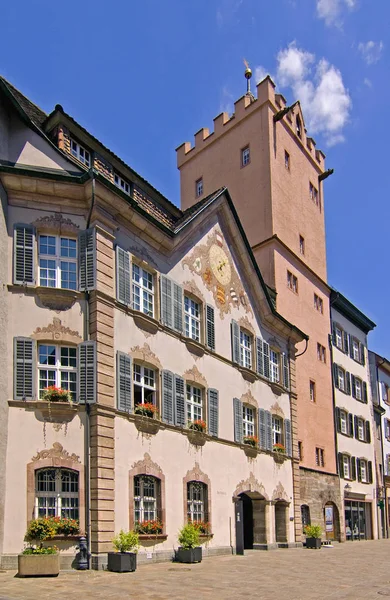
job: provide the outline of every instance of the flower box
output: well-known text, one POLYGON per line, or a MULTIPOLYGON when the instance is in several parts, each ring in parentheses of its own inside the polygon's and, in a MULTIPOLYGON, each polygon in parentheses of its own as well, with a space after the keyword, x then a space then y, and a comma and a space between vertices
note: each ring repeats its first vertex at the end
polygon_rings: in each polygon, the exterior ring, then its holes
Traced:
POLYGON ((18 554, 18 577, 25 577, 42 576, 48 577, 53 576, 58 576, 60 568, 59 557, 59 553, 54 554, 18 554))
POLYGON ((258 451, 259 450, 255 447, 251 445, 244 444, 244 451, 247 457, 252 458, 253 458, 257 457, 258 451))
POLYGON ((107 567, 109 571, 120 573, 125 572, 132 572, 136 570, 137 564, 137 554, 129 552, 108 552, 108 562, 107 567))
POLYGON ((134 421, 137 430, 143 433, 154 435, 158 432, 161 426, 161 421, 155 418, 142 415, 136 413, 134 421))
POLYGON ((187 429, 187 436, 190 443, 197 446, 204 446, 206 442, 207 438, 207 434, 202 431, 199 431, 191 429, 187 429))
POLYGON ((180 546, 176 552, 176 561, 183 563, 196 563, 202 561, 202 548, 203 547, 199 546, 194 548, 189 549, 185 549, 180 546))
POLYGON ((137 415, 139 415, 150 418, 154 418, 157 417, 157 412, 158 414, 157 408, 154 404, 150 403, 146 403, 142 404, 138 404, 135 406, 134 413, 137 415))

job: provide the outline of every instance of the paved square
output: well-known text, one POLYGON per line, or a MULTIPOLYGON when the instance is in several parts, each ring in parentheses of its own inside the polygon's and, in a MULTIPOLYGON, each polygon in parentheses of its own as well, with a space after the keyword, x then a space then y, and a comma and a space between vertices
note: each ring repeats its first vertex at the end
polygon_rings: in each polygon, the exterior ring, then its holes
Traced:
POLYGON ((184 565, 173 563, 165 563, 140 566, 135 573, 117 574, 106 572, 61 572, 58 578, 17 579, 14 572, 0 572, 0 600, 54 600, 68 598, 97 599, 146 599, 150 600, 203 599, 211 598, 225 600, 247 598, 258 598, 262 600, 313 600, 332 599, 369 600, 390 597, 390 572, 389 568, 390 540, 348 543, 337 545, 333 548, 323 548, 319 551, 303 549, 280 550, 269 552, 251 551, 242 556, 228 556, 208 558, 198 565, 184 565))

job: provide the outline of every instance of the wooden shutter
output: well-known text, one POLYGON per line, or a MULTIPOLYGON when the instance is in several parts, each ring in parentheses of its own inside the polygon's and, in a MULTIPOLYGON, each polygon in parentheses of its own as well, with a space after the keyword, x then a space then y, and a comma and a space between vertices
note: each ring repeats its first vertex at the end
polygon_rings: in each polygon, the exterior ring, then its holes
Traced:
POLYGON ((365 366, 365 347, 363 344, 359 343, 359 351, 360 361, 363 366, 365 366))
POLYGON ((174 415, 174 419, 175 425, 184 427, 186 423, 185 400, 185 388, 184 379, 176 374, 174 377, 174 393, 175 399, 174 408, 175 406, 174 415))
POLYGON ((367 383, 366 382, 362 382, 362 389, 363 401, 364 403, 368 403, 367 387, 367 383))
POLYGON ((173 286, 173 329, 174 329, 182 334, 183 328, 183 291, 181 286, 174 282, 172 282, 173 286))
POLYGON ((356 398, 356 380, 355 376, 351 374, 351 377, 352 397, 356 398))
POLYGON ((257 374, 263 376, 264 374, 264 369, 263 348, 263 342, 261 338, 257 336, 256 341, 256 366, 257 374))
POLYGON ((116 383, 117 395, 117 408, 122 411, 128 412, 128 413, 132 412, 132 359, 128 354, 117 351, 117 379, 116 383))
POLYGON ((351 457, 350 458, 351 472, 351 476, 352 480, 356 481, 356 461, 357 459, 353 456, 351 457))
POLYGON ((361 481, 361 476, 360 459, 358 458, 356 458, 357 477, 357 478, 360 483, 361 481))
POLYGON ((343 455, 340 451, 338 454, 338 459, 339 477, 342 479, 344 479, 344 472, 343 459, 343 455))
POLYGON ((79 291, 89 291, 95 289, 96 285, 96 236, 94 227, 79 233, 79 291))
POLYGON ((14 363, 13 367, 14 377, 14 400, 33 400, 35 397, 35 390, 36 370, 35 366, 36 350, 36 342, 30 338, 18 337, 14 337, 14 363))
POLYGON ((350 412, 348 415, 348 433, 349 437, 353 437, 354 435, 354 427, 353 416, 350 412))
POLYGON ((341 433, 341 421, 340 410, 337 406, 335 410, 336 425, 336 429, 338 433, 341 433))
POLYGON ((86 341, 78 344, 78 399, 79 403, 96 403, 96 341, 86 341))
POLYGON ((332 320, 332 337, 333 345, 336 346, 336 326, 334 322, 332 320))
POLYGON ((267 449, 266 430, 266 418, 265 413, 267 412, 263 409, 261 407, 258 411, 258 418, 259 440, 259 445, 261 449, 265 450, 267 449))
POLYGON ((334 384, 337 389, 339 389, 338 369, 338 366, 335 362, 333 365, 333 366, 334 384))
POLYGON ((349 354, 352 359, 353 359, 353 339, 351 335, 349 335, 349 354))
POLYGON ((174 390, 174 378, 173 373, 167 370, 163 370, 162 373, 162 420, 170 424, 174 424, 174 400, 173 396, 174 390))
POLYGON ((167 277, 161 274, 160 279, 160 289, 161 311, 161 322, 169 328, 173 328, 173 308, 172 285, 172 281, 167 277))
POLYGON ((270 348, 268 343, 264 341, 263 342, 263 350, 264 370, 264 375, 268 380, 270 377, 270 348))
POLYGON ((266 449, 270 451, 272 451, 273 447, 272 438, 272 416, 270 411, 265 411, 266 434, 266 449))
POLYGON ((116 286, 117 300, 122 303, 129 306, 131 305, 131 261, 129 252, 117 246, 116 249, 116 286))
POLYGON ((283 379, 284 387, 289 390, 289 368, 288 357, 285 352, 282 354, 283 374, 283 379))
POLYGON ((241 400, 237 398, 233 398, 233 402, 234 424, 234 441, 238 443, 242 443, 243 435, 243 409, 241 400))
POLYGON ((367 462, 368 472, 368 481, 370 484, 373 483, 373 475, 372 462, 370 461, 367 462))
POLYGON ((346 394, 351 395, 351 381, 350 374, 349 372, 345 372, 345 378, 346 388, 345 390, 346 394))
POLYGON ((219 394, 216 389, 208 388, 208 430, 209 434, 213 436, 218 437, 219 413, 219 394))
POLYGON ((355 438, 358 439, 359 432, 358 429, 358 417, 356 416, 354 416, 354 428, 355 438))
POLYGON ((367 443, 371 443, 371 439, 370 424, 368 420, 365 423, 365 442, 367 443))
POLYGON ((231 335, 232 355, 232 359, 233 363, 237 364, 241 364, 240 355, 240 329, 238 324, 235 320, 231 320, 231 335))
POLYGON ((14 275, 13 280, 14 284, 33 285, 35 284, 35 230, 33 226, 20 224, 14 226, 14 275))
POLYGON ((285 444, 286 452, 287 456, 292 456, 292 441, 291 426, 291 422, 289 419, 285 419, 284 424, 285 440, 285 444))
POLYGON ((349 352, 349 342, 348 333, 344 331, 343 334, 343 349, 344 353, 348 354, 349 352))
POLYGON ((206 323, 206 343, 207 347, 213 351, 215 351, 215 320, 214 307, 207 304, 205 309, 206 323))
POLYGON ((385 475, 389 475, 390 473, 390 454, 386 454, 385 474, 385 475))

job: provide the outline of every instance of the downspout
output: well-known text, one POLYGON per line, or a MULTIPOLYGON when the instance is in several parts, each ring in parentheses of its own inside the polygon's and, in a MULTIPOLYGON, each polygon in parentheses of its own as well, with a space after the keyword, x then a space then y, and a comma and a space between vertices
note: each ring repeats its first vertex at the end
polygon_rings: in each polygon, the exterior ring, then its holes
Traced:
MULTIPOLYGON (((90 404, 86 402, 86 414, 85 437, 85 514, 86 528, 87 546, 88 568, 90 570, 91 550, 91 529, 90 508, 91 504, 90 499, 90 456, 91 452, 90 443, 90 404)), ((85 298, 84 325, 84 341, 88 341, 90 336, 89 325, 89 316, 90 312, 89 307, 90 295, 89 291, 85 291, 85 298)), ((87 230, 89 227, 92 213, 95 201, 95 178, 92 168, 90 172, 92 181, 91 204, 87 219, 86 228, 87 230)))
MULTIPOLYGON (((384 494, 384 499, 385 531, 385 535, 387 539, 389 537, 388 520, 389 516, 388 511, 388 505, 387 490, 385 482, 385 470, 386 466, 383 443, 382 414, 380 417, 380 426, 381 444, 382 464, 383 466, 382 479, 384 494)), ((378 397, 378 406, 380 406, 380 402, 381 394, 379 386, 379 375, 378 366, 376 363, 376 379, 378 387, 377 389, 378 397)), ((379 364, 382 364, 386 361, 382 357, 382 362, 379 364)))

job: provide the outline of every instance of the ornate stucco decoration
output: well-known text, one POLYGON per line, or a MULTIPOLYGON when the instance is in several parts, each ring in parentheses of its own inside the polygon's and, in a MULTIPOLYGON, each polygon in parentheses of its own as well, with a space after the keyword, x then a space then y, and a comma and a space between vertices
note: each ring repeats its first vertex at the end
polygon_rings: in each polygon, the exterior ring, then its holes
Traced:
POLYGON ((184 481, 201 481, 209 485, 210 485, 210 480, 208 476, 201 470, 198 462, 195 462, 195 463, 194 467, 190 470, 188 470, 184 478, 184 481))
POLYGON ((242 493, 250 492, 251 493, 256 493, 262 496, 265 500, 269 500, 268 496, 262 483, 257 480, 252 472, 250 472, 250 476, 246 479, 241 481, 238 485, 233 495, 233 499, 237 497, 242 493))
POLYGON ((208 387, 208 385, 207 381, 203 375, 201 374, 196 365, 193 366, 193 367, 185 372, 183 376, 185 380, 188 380, 200 385, 206 388, 208 387))
POLYGON ((61 213, 55 213, 52 215, 48 215, 40 218, 36 220, 33 224, 37 230, 48 231, 58 234, 66 233, 73 234, 77 234, 80 228, 68 218, 64 218, 61 213))
POLYGON ((151 473, 155 473, 155 472, 159 473, 163 476, 163 472, 161 468, 158 464, 153 462, 149 454, 145 453, 143 459, 132 464, 132 469, 142 469, 142 472, 146 474, 151 473))
POLYGON ((161 370, 163 368, 161 363, 159 359, 152 351, 149 345, 145 342, 143 346, 135 346, 131 348, 130 353, 133 359, 139 362, 143 362, 151 364, 157 368, 161 370))
POLYGON ((37 452, 37 455, 32 458, 32 462, 36 462, 40 460, 49 459, 57 459, 70 460, 77 463, 81 463, 79 456, 74 453, 71 454, 63 448, 63 446, 58 442, 54 442, 52 448, 43 450, 37 452))
POLYGON ((184 291, 189 293, 198 298, 205 304, 205 300, 202 293, 198 287, 193 279, 192 279, 188 281, 187 281, 182 284, 184 291))
POLYGON ((241 396, 241 400, 244 404, 248 404, 255 407, 256 408, 258 407, 258 403, 256 399, 253 395, 251 391, 252 390, 249 390, 241 396))
POLYGON ((198 245, 194 249, 182 262, 183 269, 187 266, 192 273, 202 278, 204 284, 208 290, 212 292, 217 308, 219 309, 221 318, 226 314, 230 312, 232 307, 241 308, 247 313, 253 314, 248 297, 234 265, 230 251, 222 234, 219 229, 215 229, 208 237, 205 244, 198 245))
POLYGON ((39 286, 35 288, 35 292, 40 301, 41 305, 49 309, 58 312, 69 310, 80 296, 80 292, 72 290, 39 286))
POLYGON ((285 501, 286 503, 290 503, 289 498, 281 482, 279 481, 276 487, 273 492, 272 497, 272 501, 285 501))
POLYGON ((252 333, 253 336, 257 335, 253 326, 246 315, 237 320, 241 328, 245 329, 251 333, 252 333))
POLYGON ((152 265, 157 269, 158 266, 152 255, 145 248, 138 246, 130 246, 128 250, 131 254, 147 263, 152 265))
POLYGON ((69 343, 78 344, 83 340, 78 331, 72 330, 68 327, 64 326, 59 318, 54 317, 53 322, 47 326, 43 327, 37 327, 31 336, 34 340, 43 341, 68 342, 69 343))
POLYGON ((284 412, 282 408, 277 401, 271 407, 270 409, 271 413, 280 417, 284 419, 285 417, 284 412))

